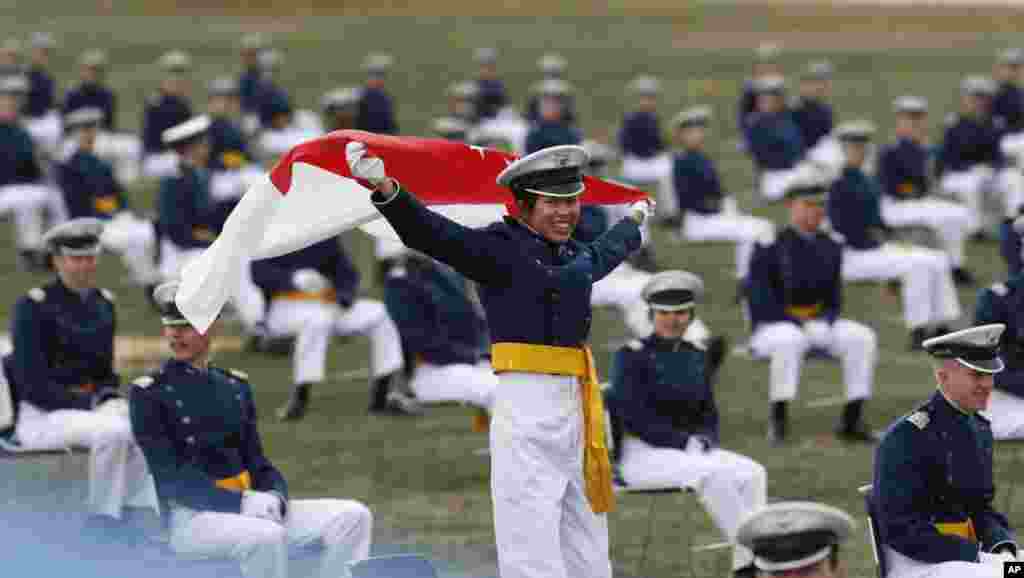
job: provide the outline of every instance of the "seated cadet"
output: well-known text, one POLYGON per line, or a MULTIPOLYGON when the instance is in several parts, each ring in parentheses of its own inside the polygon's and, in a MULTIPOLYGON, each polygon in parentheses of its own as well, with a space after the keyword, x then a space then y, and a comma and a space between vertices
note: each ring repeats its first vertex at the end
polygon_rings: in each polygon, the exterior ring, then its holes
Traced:
POLYGON ((1024 73, 1024 50, 1017 48, 1011 48, 1000 51, 993 72, 993 76, 998 85, 992 104, 992 116, 1001 119, 1004 130, 1007 134, 1015 134, 1024 131, 1024 91, 1019 84, 1024 73))
POLYGON ((238 78, 239 97, 243 124, 247 135, 253 134, 258 127, 259 100, 261 87, 262 71, 259 64, 260 53, 268 48, 265 38, 260 33, 247 33, 240 38, 239 52, 241 63, 241 71, 238 78))
POLYGON ((1011 277, 1015 276, 1023 270, 1022 261, 1024 261, 1024 214, 1013 219, 1007 219, 1002 225, 1000 229, 1000 253, 1006 262, 1009 275, 1011 277))
POLYGON ((846 568, 840 558, 841 544, 846 541, 856 526, 854 519, 842 510, 823 504, 811 502, 786 501, 773 503, 754 512, 744 520, 739 529, 737 537, 738 542, 753 551, 755 567, 760 578, 799 577, 804 578, 846 578, 846 568))
POLYGON ((50 54, 56 44, 51 34, 38 32, 32 35, 30 42, 30 65, 27 71, 29 87, 23 110, 25 127, 42 152, 51 157, 57 154, 61 138, 61 119, 56 107, 56 84, 50 72, 50 54))
POLYGON ((476 102, 478 91, 477 84, 471 81, 462 81, 450 84, 447 89, 447 93, 449 110, 450 115, 463 121, 471 125, 475 125, 478 121, 478 114, 476 108, 476 102))
POLYGON ((660 91, 660 83, 657 78, 650 76, 640 76, 629 82, 628 92, 636 98, 634 109, 626 113, 618 133, 618 145, 622 152, 621 178, 625 181, 639 186, 650 185, 655 186, 656 198, 660 210, 668 219, 679 218, 679 208, 671 187, 672 160, 666 149, 657 112, 658 98, 660 91))
POLYGON ((486 321, 482 310, 476 302, 466 279, 447 266, 419 253, 407 250, 396 258, 384 281, 384 303, 401 336, 409 387, 419 402, 432 403, 455 401, 490 410, 497 381, 488 360, 484 359, 482 354, 489 344, 486 321))
MULTIPOLYGON (((704 287, 699 277, 683 271, 664 271, 653 276, 644 289, 644 297, 649 305, 654 331, 650 337, 629 343, 615 353, 611 381, 611 413, 623 423, 624 433, 619 460, 620 473, 627 485, 640 488, 694 488, 718 528, 732 542, 736 536, 736 530, 743 517, 766 504, 766 471, 762 465, 747 457, 719 448, 719 417, 708 372, 709 363, 703 350, 687 342, 683 337, 695 313, 695 300, 704 287)), ((738 546, 734 549, 733 569, 737 576, 751 576, 752 555, 746 547, 738 546)))
POLYGON ((478 72, 476 78, 477 89, 476 94, 476 108, 478 117, 482 119, 491 119, 497 117, 508 105, 508 99, 504 82, 498 77, 497 64, 497 51, 492 48, 480 48, 474 51, 474 60, 478 66, 478 72))
POLYGON ((783 72, 779 63, 780 46, 770 43, 762 43, 756 50, 751 75, 744 81, 739 102, 737 106, 737 128, 743 138, 744 147, 749 147, 749 132, 756 110, 756 96, 754 88, 754 83, 757 79, 768 76, 782 76, 783 72))
POLYGON ((60 197, 58 192, 44 184, 42 171, 31 136, 22 127, 20 113, 22 99, 28 88, 27 82, 23 76, 0 77, 0 156, 5 160, 0 165, 0 215, 12 213, 15 227, 15 243, 20 267, 30 270, 46 269, 42 257, 43 210, 52 204, 51 197, 60 197))
POLYGON ((880 216, 880 194, 876 181, 863 171, 867 145, 875 129, 870 123, 862 121, 842 124, 835 132, 843 147, 845 166, 839 178, 832 183, 827 204, 827 213, 833 227, 844 238, 843 249, 842 278, 847 281, 880 280, 902 280, 904 319, 910 331, 910 350, 918 350, 922 341, 933 333, 947 333, 946 325, 958 320, 961 310, 953 279, 951 263, 944 253, 922 247, 885 242, 886 228, 880 216))
POLYGON ((293 108, 286 94, 282 91, 265 91, 260 110, 260 120, 262 129, 256 139, 254 148, 258 151, 259 158, 266 165, 275 163, 278 158, 297 145, 317 137, 321 134, 319 130, 312 130, 307 126, 303 126, 298 122, 293 108))
POLYGON ((797 98, 789 105, 794 120, 800 132, 804 145, 808 150, 812 149, 833 130, 833 116, 832 107, 826 102, 831 92, 831 80, 833 72, 833 66, 827 61, 817 61, 809 64, 800 79, 797 98))
POLYGON ((752 89, 756 95, 756 112, 749 117, 748 147, 760 176, 759 185, 760 195, 769 202, 782 199, 791 183, 797 181, 797 167, 805 152, 805 148, 799 127, 794 122, 791 112, 786 109, 784 97, 785 83, 781 76, 763 76, 752 82, 752 89))
POLYGON ((76 141, 76 148, 56 168, 56 179, 63 193, 64 201, 71 218, 93 217, 105 221, 101 242, 104 247, 120 254, 134 281, 145 288, 148 299, 159 280, 155 259, 156 238, 153 223, 138 217, 130 209, 123 188, 114 175, 112 166, 95 154, 95 144, 103 113, 99 108, 86 107, 75 110, 64 119, 64 128, 76 141))
POLYGON ((356 129, 383 134, 397 134, 398 128, 396 121, 393 100, 386 90, 385 86, 387 75, 393 64, 393 58, 386 54, 370 54, 364 59, 363 68, 367 75, 364 86, 360 93, 356 129))
POLYGON ((129 420, 127 404, 119 392, 120 380, 114 369, 114 337, 116 330, 116 315, 112 292, 96 288, 96 273, 103 222, 89 218, 70 220, 48 231, 45 240, 58 278, 45 286, 31 290, 14 304, 12 327, 13 351, 4 361, 4 369, 15 396, 17 412, 13 436, 5 442, 21 450, 49 450, 83 446, 90 448, 90 455, 87 529, 118 539, 131 539, 135 533, 127 521, 128 507, 158 509, 158 504, 143 454, 135 444, 129 420))
POLYGON ((340 87, 327 93, 322 97, 321 104, 323 115, 323 124, 325 132, 331 132, 339 130, 352 129, 356 128, 360 90, 355 87, 340 87))
POLYGON ((571 89, 571 85, 566 79, 567 61, 562 55, 555 53, 546 53, 536 62, 542 74, 542 79, 530 86, 531 95, 527 104, 526 120, 532 124, 541 121, 540 106, 546 93, 554 92, 562 102, 563 117, 567 124, 576 124, 576 115, 575 98, 571 89), (558 86, 567 87, 569 90, 560 90, 558 86))
POLYGON ((238 85, 234 78, 224 76, 214 79, 208 86, 209 99, 207 110, 211 120, 209 129, 210 149, 210 190, 211 196, 225 214, 230 212, 247 189, 249 183, 263 175, 264 171, 254 160, 250 153, 247 141, 237 120, 241 110, 238 85))
POLYGON ((116 96, 104 82, 108 64, 106 53, 100 50, 87 50, 79 57, 80 83, 65 93, 60 114, 65 117, 76 109, 87 107, 95 107, 103 111, 103 119, 96 143, 96 154, 114 165, 117 178, 121 183, 131 183, 138 177, 142 148, 141 140, 136 134, 116 132, 116 96))
MULTIPOLYGON (((1001 168, 1002 162, 999 146, 999 128, 994 123, 991 114, 991 100, 996 90, 995 84, 989 77, 967 76, 961 84, 961 97, 960 114, 948 117, 942 143, 938 154, 936 171, 940 176, 939 186, 946 193, 953 196, 969 209, 971 219, 968 231, 971 235, 982 236, 996 221, 995 216, 985 213, 986 197, 1001 193, 1002 188, 996 177, 996 171, 1001 168)), ((1006 206, 1006 217, 1016 213, 1017 206, 1006 206)))
POLYGON ((209 365, 211 341, 217 325, 203 334, 194 329, 173 304, 178 284, 174 281, 157 287, 156 298, 162 309, 163 333, 174 356, 154 374, 136 379, 130 392, 131 425, 150 466, 169 528, 169 545, 174 552, 189 558, 236 558, 245 578, 285 578, 288 574, 288 547, 323 546, 319 577, 326 578, 347 577, 346 563, 367 558, 371 545, 372 515, 366 506, 354 500, 324 499, 290 499, 286 479, 265 455, 257 426, 258 417, 252 388, 245 373, 209 365))
POLYGON ((688 242, 727 241, 736 242, 735 263, 736 278, 742 280, 748 275, 750 258, 755 240, 770 235, 774 228, 771 221, 737 213, 735 199, 724 194, 714 163, 705 153, 705 141, 707 126, 711 113, 709 107, 696 107, 681 111, 673 121, 677 139, 682 149, 673 156, 673 182, 678 205, 684 212, 681 230, 681 238, 688 242))
POLYGON ((1013 561, 1019 549, 1006 517, 993 509, 994 494, 992 454, 993 436, 989 421, 981 412, 987 407, 993 386, 993 375, 1004 368, 998 353, 1003 324, 973 327, 927 340, 923 346, 935 359, 933 366, 938 391, 915 411, 895 421, 885 433, 875 455, 873 486, 877 529, 888 566, 888 578, 1003 578, 1003 561, 1013 561))
POLYGON ((530 128, 526 138, 525 147, 525 153, 530 154, 543 149, 561 145, 579 144, 582 140, 582 132, 565 117, 565 104, 564 97, 571 91, 571 87, 565 81, 557 79, 548 79, 541 88, 541 96, 538 107, 538 119, 530 128))
POLYGON ((863 403, 871 396, 874 370, 877 362, 877 336, 871 328, 851 320, 840 318, 842 303, 840 273, 844 254, 839 236, 824 227, 826 190, 820 186, 792 187, 786 196, 791 222, 773 238, 758 240, 752 258, 748 289, 750 313, 754 331, 749 344, 754 354, 770 358, 770 391, 771 411, 769 440, 777 444, 785 441, 788 434, 787 402, 795 398, 805 354, 813 348, 821 348, 838 357, 842 364, 847 400, 836 435, 842 440, 855 442, 872 441, 874 437, 862 420, 863 403))
POLYGON ((192 116, 191 103, 187 95, 189 82, 185 75, 189 72, 191 65, 190 57, 184 52, 176 50, 165 53, 160 59, 158 64, 165 75, 161 82, 159 91, 148 99, 144 108, 142 124, 142 136, 143 154, 141 172, 145 178, 161 179, 174 174, 178 161, 176 155, 161 138, 165 131, 186 121, 192 116))
POLYGON ((266 325, 271 337, 296 336, 293 354, 294 389, 287 404, 277 411, 280 420, 299 420, 305 415, 312 386, 325 380, 328 345, 334 335, 365 334, 370 340, 370 369, 374 380, 370 412, 413 413, 413 404, 396 390, 395 376, 403 366, 403 354, 399 332, 383 303, 375 300, 357 298, 359 274, 336 238, 330 238, 299 250, 273 258, 253 261, 251 267, 252 278, 263 294, 268 305, 266 325))
POLYGON ((974 276, 964 267, 964 241, 968 237, 971 218, 969 210, 964 206, 932 194, 929 173, 931 151, 926 144, 928 103, 925 99, 913 96, 903 96, 894 101, 896 141, 881 148, 878 175, 882 191, 881 214, 883 222, 892 227, 923 226, 933 231, 953 265, 954 282, 972 285, 974 276))
POLYGON ((995 284, 981 291, 976 305, 975 323, 979 325, 999 323, 1007 326, 1001 337, 1001 357, 1006 367, 994 376, 994 386, 986 413, 990 421, 994 438, 998 440, 1024 438, 1024 276, 1018 273, 1005 282, 995 284))

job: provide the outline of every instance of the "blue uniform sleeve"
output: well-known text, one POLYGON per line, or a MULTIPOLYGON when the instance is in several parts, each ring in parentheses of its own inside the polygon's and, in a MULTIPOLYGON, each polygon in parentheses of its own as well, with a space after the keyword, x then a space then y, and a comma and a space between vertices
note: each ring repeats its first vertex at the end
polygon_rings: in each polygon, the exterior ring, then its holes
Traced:
POLYGON ((825 304, 824 316, 829 323, 833 323, 839 318, 842 308, 842 285, 841 272, 842 252, 841 248, 837 248, 837 257, 834 262, 833 267, 833 271, 831 276, 832 282, 825 304))
POLYGON ((930 471, 936 458, 928 448, 928 436, 907 421, 897 425, 882 441, 877 450, 875 470, 874 491, 878 505, 880 533, 883 542, 902 554, 920 562, 935 563, 950 561, 978 561, 978 546, 959 536, 941 534, 932 523, 930 513, 932 497, 925 473, 930 471))
POLYGON ((142 142, 144 151, 146 154, 160 152, 163 148, 160 127, 157 117, 160 111, 156 106, 148 104, 144 107, 142 126, 142 142))
POLYGON ((776 276, 779 270, 779 266, 776 258, 774 246, 764 246, 757 242, 751 260, 748 284, 748 296, 751 316, 754 327, 760 324, 787 320, 784 310, 784 301, 776 286, 776 276))
POLYGON ((333 241, 334 253, 333 265, 330 271, 323 271, 332 281, 336 292, 338 303, 344 307, 350 307, 355 299, 360 281, 360 275, 345 252, 337 241, 333 241))
POLYGON ((900 169, 897 149, 893 146, 888 146, 883 148, 879 156, 878 171, 877 173, 883 194, 895 199, 901 198, 906 195, 902 195, 900 189, 902 182, 900 178, 900 169))
POLYGON ((61 188, 63 198, 70 218, 90 217, 94 214, 90 204, 91 198, 83 175, 73 161, 57 165, 56 172, 57 185, 61 188))
POLYGON ((642 361, 627 348, 622 348, 616 353, 613 363, 613 385, 616 401, 616 407, 627 431, 653 446, 684 449, 688 438, 688 434, 676 429, 671 420, 653 410, 657 405, 657 388, 647 381, 642 361))
POLYGON ((15 304, 12 330, 13 352, 10 365, 12 380, 16 386, 20 398, 44 410, 71 409, 90 409, 92 402, 92 394, 84 391, 78 392, 69 389, 67 385, 73 376, 63 375, 51 368, 45 356, 46 347, 41 333, 42 325, 37 304, 26 298, 22 298, 15 304))
POLYGON ((631 218, 624 218, 588 246, 593 259, 592 281, 596 282, 602 279, 637 250, 641 247, 642 241, 639 224, 631 218))
POLYGON ((252 478, 253 489, 260 491, 271 491, 279 493, 284 499, 288 500, 288 489, 287 484, 282 474, 265 455, 257 425, 257 415, 251 386, 246 384, 244 397, 246 405, 243 439, 241 450, 242 457, 252 478))
POLYGON ((1015 232, 1012 221, 1005 221, 1000 227, 1000 251, 1007 265, 1008 272, 1011 277, 1015 276, 1021 272, 1022 268, 1022 236, 1015 232))
POLYGON ((134 436, 146 459, 147 464, 155 480, 161 499, 171 501, 196 510, 239 513, 241 509, 242 493, 216 487, 214 480, 203 471, 190 462, 187 456, 179 455, 173 443, 173 438, 161 402, 149 391, 134 387, 129 397, 130 417, 134 436))
POLYGON ((160 183, 159 198, 159 213, 162 231, 176 246, 187 248, 206 248, 213 240, 213 231, 208 229, 206 221, 200 214, 191 195, 181 195, 175 188, 176 179, 165 179, 160 183), (204 230, 209 233, 210 238, 203 238, 197 230, 204 230))

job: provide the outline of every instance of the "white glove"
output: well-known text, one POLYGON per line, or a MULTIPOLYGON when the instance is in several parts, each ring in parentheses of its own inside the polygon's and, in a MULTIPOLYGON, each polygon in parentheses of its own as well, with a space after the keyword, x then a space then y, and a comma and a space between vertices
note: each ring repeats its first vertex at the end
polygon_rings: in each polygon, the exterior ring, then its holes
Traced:
POLYGON ((94 411, 108 415, 122 415, 126 416, 130 414, 129 404, 126 399, 119 397, 111 397, 96 407, 94 411))
POLYGON ((643 224, 646 218, 653 216, 655 213, 655 201, 650 198, 637 201, 630 205, 629 210, 629 215, 633 217, 639 224, 643 224))
POLYGON ((375 186, 384 181, 388 178, 385 172, 384 163, 382 159, 375 157, 369 157, 365 156, 367 152, 365 144, 360 142, 352 141, 346 145, 346 159, 351 173, 354 177, 366 180, 375 186))
POLYGON ((257 491, 243 491, 241 507, 241 515, 266 519, 279 523, 283 523, 283 505, 281 499, 273 493, 257 491))
POLYGON ((320 273, 314 269, 306 268, 293 272, 291 280, 293 285, 299 290, 303 292, 316 293, 322 292, 330 287, 330 282, 320 273))
POLYGON ((1010 552, 1005 550, 995 554, 984 552, 979 552, 979 562, 985 564, 993 564, 1002 566, 1004 562, 1009 562, 1016 561, 1016 557, 1010 552))

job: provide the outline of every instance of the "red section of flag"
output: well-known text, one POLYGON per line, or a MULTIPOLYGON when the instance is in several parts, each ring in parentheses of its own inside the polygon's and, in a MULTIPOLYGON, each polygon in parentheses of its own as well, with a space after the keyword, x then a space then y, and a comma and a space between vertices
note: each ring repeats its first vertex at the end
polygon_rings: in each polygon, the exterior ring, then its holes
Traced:
MULTIPOLYGON (((292 163, 306 163, 347 178, 351 178, 345 155, 345 147, 349 141, 363 142, 367 147, 367 155, 382 158, 388 173, 425 204, 511 204, 512 196, 509 190, 495 183, 496 176, 518 157, 504 152, 447 140, 389 136, 353 130, 337 131, 295 147, 279 160, 270 173, 270 180, 283 195, 291 188, 292 163)), ((587 177, 582 201, 587 204, 623 204, 646 198, 646 193, 635 188, 587 177)))

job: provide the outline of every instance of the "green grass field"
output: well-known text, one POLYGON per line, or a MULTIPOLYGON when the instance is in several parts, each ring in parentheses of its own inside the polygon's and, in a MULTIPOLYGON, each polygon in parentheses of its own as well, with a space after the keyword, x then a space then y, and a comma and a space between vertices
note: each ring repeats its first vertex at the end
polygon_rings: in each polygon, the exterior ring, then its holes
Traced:
MULTIPOLYGON (((735 191, 744 209, 783 222, 778 208, 756 208, 749 192, 753 178, 749 161, 735 150, 734 105, 754 47, 763 39, 783 42, 785 68, 794 75, 809 59, 828 58, 837 66, 834 102, 839 120, 869 116, 888 135, 892 98, 911 91, 930 98, 936 138, 944 115, 953 111, 961 75, 988 70, 996 50, 1014 43, 1024 12, 972 8, 874 11, 863 8, 782 8, 770 5, 694 4, 649 1, 576 6, 520 1, 506 14, 458 0, 421 6, 397 3, 372 17, 370 3, 347 3, 341 8, 310 0, 287 9, 263 1, 246 8, 213 8, 197 3, 104 2, 94 5, 7 1, 0 36, 49 29, 61 40, 53 67, 63 88, 74 78, 74 60, 84 48, 105 47, 111 59, 110 81, 120 93, 120 126, 138 128, 143 100, 160 78, 154 63, 163 50, 179 47, 191 51, 195 65, 194 97, 201 109, 205 83, 215 75, 237 71, 236 45, 242 32, 264 31, 287 56, 282 78, 299 107, 313 107, 326 89, 360 82, 359 62, 367 51, 387 50, 397 57, 391 82, 403 134, 422 134, 432 117, 445 113, 444 87, 472 75, 471 50, 490 44, 500 49, 500 66, 515 102, 524 104, 528 85, 536 78, 535 61, 545 50, 558 50, 568 58, 583 127, 589 136, 613 135, 625 106, 624 84, 639 72, 662 76, 664 117, 692 104, 712 104, 716 114, 710 146, 728 189, 735 191), (427 10, 440 14, 487 14, 482 16, 402 16, 427 10)), ((315 391, 314 413, 297 425, 281 425, 270 415, 291 389, 288 359, 224 353, 215 361, 249 371, 257 390, 267 451, 289 479, 295 496, 346 496, 366 501, 376 514, 379 545, 427 552, 449 563, 453 575, 492 576, 496 574, 486 458, 473 454, 487 439, 470 431, 467 411, 437 408, 421 419, 367 418, 367 379, 353 376, 367 364, 366 344, 358 338, 332 346, 328 382, 315 391)), ((830 435, 839 407, 819 407, 813 402, 843 394, 837 365, 810 361, 793 412, 793 444, 778 450, 765 443, 767 365, 731 356, 717 385, 724 447, 755 457, 768 467, 770 499, 814 499, 845 508, 863 522, 863 508, 855 487, 871 478, 872 450, 842 446, 830 435)), ((910 409, 933 389, 925 356, 908 353, 899 300, 885 296, 876 284, 847 286, 845 315, 870 324, 880 333, 881 357, 868 419, 879 428, 910 409)), ((722 540, 694 498, 676 496, 659 503, 647 574, 660 576, 726 576, 729 555, 724 551, 689 554, 690 547, 722 540)), ((716 331, 739 343, 748 336, 739 310, 733 305, 732 248, 726 245, 675 246, 663 235, 657 238, 658 258, 665 267, 684 268, 702 275, 710 290, 700 313, 716 331)), ((619 572, 633 573, 649 521, 647 498, 623 497, 611 518, 612 557, 619 572)), ((156 336, 159 323, 112 256, 102 263, 102 284, 117 292, 123 334, 156 336)), ((1024 446, 997 448, 998 503, 1008 505, 1018 526, 1024 522, 1024 487, 1024 473, 1009 470, 1011 455, 1024 453, 1024 446)), ((0 303, 9 303, 46 278, 16 272, 13 251, 0 251, 0 303)), ((968 263, 985 285, 1002 278, 1006 270, 994 244, 971 244, 968 263)), ((613 310, 596 313, 592 340, 604 371, 612 354, 604 345, 626 335, 613 310)), ((860 531, 845 552, 851 578, 874 576, 869 545, 860 531)), ((370 242, 355 232, 345 242, 365 274, 363 292, 375 296, 370 242)), ((18 464, 18 479, 83 475, 85 470, 45 464, 18 464)), ((38 499, 50 485, 14 484, 25 502, 38 499)), ((137 209, 152 209, 153 187, 133 190, 137 209)), ((961 291, 966 323, 973 310, 975 290, 961 291)), ((125 372, 128 379, 146 368, 125 372)))

